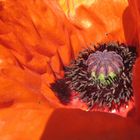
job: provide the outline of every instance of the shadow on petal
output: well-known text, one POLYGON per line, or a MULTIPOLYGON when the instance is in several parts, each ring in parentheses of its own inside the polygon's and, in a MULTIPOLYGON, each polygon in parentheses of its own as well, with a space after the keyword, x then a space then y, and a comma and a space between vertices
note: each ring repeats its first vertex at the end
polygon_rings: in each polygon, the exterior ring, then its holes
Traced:
POLYGON ((140 118, 140 74, 139 76, 140 70, 140 58, 138 58, 134 67, 133 72, 133 81, 134 93, 136 105, 136 114, 137 112, 136 116, 139 122, 140 118))
POLYGON ((104 113, 86 112, 79 110, 69 109, 71 110, 61 109, 56 109, 52 114, 47 124, 44 132, 40 140, 89 140, 98 139, 102 140, 106 139, 110 140, 114 139, 115 140, 133 139, 137 139, 140 135, 139 131, 140 127, 136 124, 130 119, 125 119, 115 115, 111 114, 104 113))

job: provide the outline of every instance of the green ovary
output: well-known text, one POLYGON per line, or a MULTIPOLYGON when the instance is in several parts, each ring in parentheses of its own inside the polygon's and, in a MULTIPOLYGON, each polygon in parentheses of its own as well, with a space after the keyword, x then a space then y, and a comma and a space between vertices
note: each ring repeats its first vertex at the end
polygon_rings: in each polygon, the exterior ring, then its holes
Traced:
POLYGON ((92 72, 91 75, 96 81, 101 81, 99 82, 103 85, 109 85, 113 82, 112 79, 114 79, 117 75, 113 72, 108 73, 108 74, 106 77, 104 73, 100 73, 98 77, 97 77, 95 72, 92 72), (110 80, 106 80, 109 79, 110 76, 110 80))

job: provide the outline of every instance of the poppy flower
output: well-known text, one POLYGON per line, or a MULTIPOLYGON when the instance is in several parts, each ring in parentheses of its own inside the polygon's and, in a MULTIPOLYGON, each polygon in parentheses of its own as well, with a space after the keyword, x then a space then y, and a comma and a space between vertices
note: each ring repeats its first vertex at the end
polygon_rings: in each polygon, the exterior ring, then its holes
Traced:
MULTIPOLYGON (((139 99, 139 87, 140 83, 139 68, 140 63, 139 54, 140 51, 139 46, 139 37, 140 25, 138 20, 140 16, 139 0, 120 0, 116 1, 108 0, 74 0, 40 0, 26 0, 22 1, 18 0, 14 1, 10 0, 2 0, 0 3, 0 108, 0 139, 16 140, 21 139, 26 140, 31 139, 35 140, 42 139, 42 140, 71 139, 138 139, 140 126, 139 123, 140 108, 139 99), (87 49, 91 44, 104 43, 108 44, 108 42, 120 42, 126 44, 126 46, 134 46, 136 49, 137 56, 135 64, 131 71, 133 75, 132 80, 133 94, 135 99, 133 108, 128 109, 124 119, 122 113, 118 115, 111 113, 90 111, 86 112, 87 105, 79 100, 71 100, 67 104, 67 98, 61 98, 66 104, 62 103, 58 95, 67 95, 71 95, 73 91, 69 92, 65 83, 57 86, 56 91, 51 85, 64 78, 66 74, 65 68, 70 66, 71 61, 76 59, 80 52, 87 49), (67 90, 60 90, 61 94, 57 91, 63 86, 67 90)), ((111 58, 115 56, 120 59, 115 59, 118 69, 110 72, 114 73, 123 67, 119 54, 114 54, 110 53, 111 58), (121 62, 120 66, 117 62, 121 62)), ((110 60, 107 53, 103 51, 106 58, 110 60)), ((85 62, 90 63, 90 58, 85 62)), ((100 54, 95 51, 96 56, 100 54)), ((95 55, 90 57, 94 59, 95 55)))

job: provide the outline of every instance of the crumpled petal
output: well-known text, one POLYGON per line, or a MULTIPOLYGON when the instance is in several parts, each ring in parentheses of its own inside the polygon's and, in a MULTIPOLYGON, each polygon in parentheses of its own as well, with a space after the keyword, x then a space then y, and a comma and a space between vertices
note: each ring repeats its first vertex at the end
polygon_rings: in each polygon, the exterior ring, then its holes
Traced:
POLYGON ((8 49, 1 45, 0 48, 0 138, 1 140, 5 139, 9 140, 22 139, 24 140, 29 139, 40 139, 40 135, 41 136, 46 124, 49 117, 53 110, 53 109, 48 103, 45 98, 41 95, 40 91, 41 81, 41 77, 35 73, 27 69, 25 69, 21 68, 21 67, 16 59, 12 53, 8 49))
POLYGON ((79 27, 79 31, 82 36, 87 44, 92 43, 98 43, 104 41, 118 41, 125 42, 125 37, 123 27, 123 23, 122 25, 123 19, 123 13, 128 4, 126 0, 121 0, 116 1, 108 0, 109 1, 103 0, 92 0, 88 1, 84 0, 80 1, 76 0, 77 1, 72 0, 68 0, 62 1, 64 0, 59 0, 60 3, 64 11, 67 16, 78 29, 79 27))

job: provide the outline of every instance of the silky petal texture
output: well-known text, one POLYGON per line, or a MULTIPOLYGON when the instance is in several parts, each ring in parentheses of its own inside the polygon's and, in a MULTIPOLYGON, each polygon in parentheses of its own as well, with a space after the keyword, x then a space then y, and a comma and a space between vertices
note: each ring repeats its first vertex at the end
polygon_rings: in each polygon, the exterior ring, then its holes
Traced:
POLYGON ((134 67, 133 74, 134 72, 133 80, 134 94, 135 95, 136 109, 137 116, 136 116, 139 122, 140 118, 140 74, 139 76, 140 68, 140 57, 139 60, 138 58, 134 67))
POLYGON ((34 103, 26 104, 22 104, 24 103, 8 108, 1 109, 0 114, 0 139, 3 140, 31 140, 39 140, 45 127, 45 125, 48 121, 51 113, 52 113, 53 110, 51 108, 47 107, 37 106, 39 105, 34 103))
POLYGON ((95 139, 99 140, 103 140, 107 139, 108 140, 138 140, 140 136, 140 126, 132 121, 133 120, 129 118, 125 119, 115 115, 111 114, 102 113, 84 112, 80 110, 71 110, 59 109, 55 111, 54 112, 51 117, 42 136, 42 140, 57 140, 55 139, 62 140, 87 140, 91 140, 95 139))
MULTIPOLYGON (((78 52, 93 43, 114 41, 118 41, 134 45, 139 46, 140 34, 140 25, 139 21, 140 15, 139 0, 119 0, 115 1, 111 0, 60 0, 23 0, 25 1, 17 0, 1 0, 0 3, 0 110, 0 139, 16 140, 21 139, 25 140, 31 139, 35 140, 42 139, 44 140, 48 136, 51 140, 71 138, 72 139, 104 139, 104 137, 111 139, 115 137, 118 139, 136 139, 139 134, 139 126, 133 118, 124 119, 115 115, 100 113, 86 112, 78 110, 56 109, 57 108, 66 106, 61 105, 51 89, 49 85, 57 79, 63 77, 63 66, 69 64, 71 60, 77 56, 78 52), (64 136, 61 130, 65 130, 64 136), (106 129, 101 127, 105 125, 106 129), (55 129, 53 125, 57 126, 55 129), (112 134, 110 137, 110 130, 112 134)), ((138 59, 134 70, 133 84, 136 103, 136 110, 138 119, 140 115, 139 94, 139 68, 140 64, 138 59)), ((71 105, 66 108, 77 108, 71 105)), ((140 48, 137 46, 138 53, 140 52, 140 48)))

